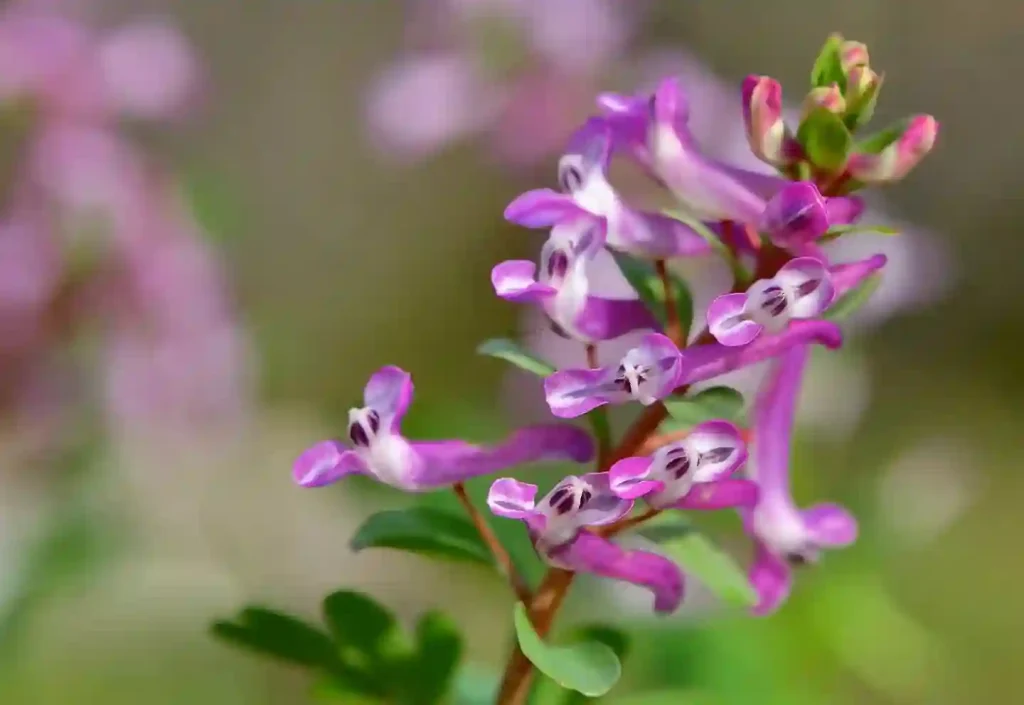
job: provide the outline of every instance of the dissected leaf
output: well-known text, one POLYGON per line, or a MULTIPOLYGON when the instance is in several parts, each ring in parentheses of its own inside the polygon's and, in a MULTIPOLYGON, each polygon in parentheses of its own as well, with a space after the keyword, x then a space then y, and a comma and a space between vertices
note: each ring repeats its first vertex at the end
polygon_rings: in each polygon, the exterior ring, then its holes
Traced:
POLYGON ((548 376, 556 371, 553 366, 523 350, 516 342, 508 339, 491 339, 478 346, 476 353, 502 359, 526 371, 542 377, 548 376))
POLYGON ((743 571, 732 558, 718 548, 705 536, 687 524, 682 524, 674 533, 669 523, 641 529, 639 533, 650 540, 658 542, 667 555, 680 564, 686 574, 697 579, 721 599, 732 604, 747 607, 755 605, 759 597, 743 571))
POLYGON ((816 166, 827 171, 835 171, 844 166, 853 145, 852 135, 840 116, 824 108, 816 108, 809 113, 801 123, 798 129, 797 137, 809 159, 816 166))
POLYGON ((520 647, 525 655, 536 668, 563 687, 576 691, 591 697, 598 697, 610 691, 621 675, 621 665, 614 651, 606 645, 598 642, 586 642, 567 645, 553 645, 547 643, 539 637, 529 621, 526 610, 522 603, 517 603, 514 614, 514 624, 520 647))
POLYGON ((735 422, 739 420, 744 406, 744 400, 741 394, 733 388, 722 386, 715 386, 704 390, 692 396, 681 398, 669 397, 664 403, 675 424, 681 427, 691 427, 710 420, 726 420, 735 422))
POLYGON ((489 565, 493 565, 492 556, 471 522, 463 517, 427 506, 415 506, 409 508, 383 511, 370 516, 356 531, 350 542, 353 552, 369 548, 390 548, 437 557, 489 565))
POLYGON ((298 665, 309 667, 329 667, 334 661, 336 656, 334 647, 329 636, 318 628, 292 616, 263 607, 249 607, 242 610, 235 619, 218 621, 211 626, 214 635, 235 645, 298 665))
POLYGON ((830 306, 823 315, 824 319, 835 321, 843 320, 852 314, 868 301, 881 282, 881 274, 873 274, 864 279, 859 285, 847 292, 830 306))
POLYGON ((384 680, 394 668, 395 663, 411 654, 411 647, 392 613, 371 597, 356 591, 341 590, 327 596, 323 602, 324 619, 343 661, 353 664, 375 675, 378 680, 384 680))
MULTIPOLYGON (((629 284, 633 287, 641 301, 645 303, 662 325, 666 325, 666 312, 665 308, 666 294, 664 285, 653 265, 622 253, 613 252, 616 263, 629 284)), ((694 311, 692 297, 688 286, 682 279, 670 273, 669 277, 672 287, 676 312, 685 332, 692 326, 694 311)))
POLYGON ((828 38, 819 53, 813 65, 810 79, 812 88, 827 87, 834 83, 838 84, 841 90, 845 90, 845 75, 842 68, 841 57, 841 47, 843 40, 842 36, 838 34, 832 34, 828 38))
POLYGON ((441 701, 453 685, 454 677, 463 652, 463 642, 457 626, 446 616, 438 612, 428 612, 421 617, 417 624, 416 631, 417 648, 409 677, 412 695, 411 702, 417 705, 433 705, 441 701))
POLYGON ((853 151, 860 154, 878 154, 898 140, 908 128, 909 123, 909 119, 905 119, 896 123, 857 142, 854 146, 853 151))

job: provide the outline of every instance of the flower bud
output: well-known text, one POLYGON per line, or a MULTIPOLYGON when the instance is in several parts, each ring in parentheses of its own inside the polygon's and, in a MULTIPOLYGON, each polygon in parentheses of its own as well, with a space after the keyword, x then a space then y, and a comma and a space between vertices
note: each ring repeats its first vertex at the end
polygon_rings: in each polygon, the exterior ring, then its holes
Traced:
POLYGON ((869 57, 868 50, 865 44, 853 41, 843 41, 839 48, 841 65, 844 74, 848 74, 854 67, 867 67, 869 64, 869 57))
POLYGON ((882 81, 882 77, 866 66, 858 66, 851 69, 847 76, 846 111, 851 125, 856 126, 866 124, 873 115, 882 81))
POLYGON ((838 84, 834 83, 828 86, 815 88, 810 91, 804 101, 802 112, 801 121, 817 108, 823 108, 832 113, 842 115, 846 109, 846 102, 838 84))
POLYGON ((768 202, 758 225, 758 230, 768 235, 774 244, 783 248, 793 248, 816 240, 828 231, 829 225, 828 211, 825 200, 812 182, 804 181, 789 184, 781 190, 768 202))
POLYGON ((910 119, 902 133, 894 140, 876 152, 856 153, 851 156, 848 163, 848 171, 853 178, 864 183, 881 183, 897 181, 903 178, 931 151, 938 133, 938 122, 930 115, 920 115, 910 119))
POLYGON ((780 166, 785 164, 787 159, 785 146, 787 142, 787 132, 782 113, 782 92, 781 85, 770 77, 750 75, 743 81, 742 96, 743 113, 747 136, 750 147, 755 156, 769 164, 780 166))

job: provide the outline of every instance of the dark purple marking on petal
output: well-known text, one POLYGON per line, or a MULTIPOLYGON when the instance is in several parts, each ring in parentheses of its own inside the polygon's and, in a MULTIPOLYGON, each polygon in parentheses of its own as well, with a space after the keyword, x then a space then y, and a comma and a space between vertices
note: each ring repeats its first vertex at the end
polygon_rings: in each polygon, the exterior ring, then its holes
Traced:
POLYGON ((350 424, 348 433, 351 441, 355 446, 364 447, 368 447, 370 444, 370 436, 359 421, 355 421, 350 424))

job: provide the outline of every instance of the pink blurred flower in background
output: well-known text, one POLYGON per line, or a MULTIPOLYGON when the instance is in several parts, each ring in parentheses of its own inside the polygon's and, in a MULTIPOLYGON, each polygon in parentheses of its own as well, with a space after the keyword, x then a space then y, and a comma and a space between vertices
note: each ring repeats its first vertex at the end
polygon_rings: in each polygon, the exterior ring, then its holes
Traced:
MULTIPOLYGON (((0 16, 0 112, 21 126, 14 148, 3 155, 11 181, 0 222, 0 320, 4 412, 17 414, 22 397, 38 399, 39 377, 51 379, 54 361, 69 362, 80 378, 98 374, 112 434, 136 428, 197 429, 216 421, 239 421, 246 396, 247 347, 226 290, 224 272, 176 190, 172 179, 122 133, 123 118, 168 122, 188 116, 197 105, 203 88, 198 62, 184 38, 161 18, 146 18, 103 33, 91 29, 76 12, 82 4, 24 0, 9 5, 0 16)), ((98 385, 77 383, 55 395, 46 412, 91 400, 81 394, 98 385)))
POLYGON ((460 139, 485 132, 498 159, 509 165, 529 165, 562 149, 565 137, 591 111, 593 96, 621 62, 643 4, 598 0, 415 0, 412 5, 403 55, 374 81, 368 99, 368 122, 377 145, 388 154, 409 159, 423 158, 460 139))

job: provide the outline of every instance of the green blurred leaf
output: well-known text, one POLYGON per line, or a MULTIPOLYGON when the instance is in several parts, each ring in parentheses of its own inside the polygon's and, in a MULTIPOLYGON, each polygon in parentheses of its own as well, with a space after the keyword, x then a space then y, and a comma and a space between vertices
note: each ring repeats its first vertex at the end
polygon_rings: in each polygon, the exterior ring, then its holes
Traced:
POLYGON ((319 629, 295 617, 266 608, 258 607, 246 607, 235 619, 218 621, 212 625, 212 631, 215 636, 234 645, 305 667, 330 667, 336 659, 336 654, 329 636, 319 629))
POLYGON ((825 242, 833 240, 843 235, 854 233, 865 233, 867 232, 893 236, 901 234, 900 230, 886 226, 860 224, 852 225, 834 226, 823 236, 819 240, 819 242, 825 242))
POLYGON ((688 690, 666 690, 660 691, 637 693, 612 700, 610 705, 720 705, 720 700, 710 693, 696 692, 688 690))
POLYGON ((508 339, 491 339, 481 344, 477 349, 477 353, 505 360, 522 369, 538 376, 545 377, 555 372, 555 367, 523 350, 516 342, 508 339))
POLYGON ((455 674, 463 652, 463 642, 457 626, 446 616, 438 612, 427 612, 417 622, 416 633, 417 650, 410 678, 410 692, 414 694, 410 702, 418 705, 433 705, 441 701, 452 686, 455 674))
POLYGON ((757 603, 757 593, 750 584, 745 573, 735 561, 717 547, 705 536, 692 528, 689 524, 681 523, 676 529, 670 524, 655 525, 641 529, 638 533, 648 539, 659 543, 669 557, 678 562, 687 574, 696 578, 721 599, 731 604, 744 607, 750 607, 757 603))
POLYGON ((832 34, 827 39, 819 53, 813 65, 810 80, 812 88, 827 87, 834 83, 838 84, 841 90, 845 91, 846 78, 842 68, 840 51, 843 40, 842 36, 838 34, 832 34))
POLYGON ((853 152, 861 154, 879 154, 901 137, 908 127, 909 119, 904 119, 882 130, 856 142, 853 148, 853 152))
POLYGON ((591 697, 598 697, 610 691, 621 675, 621 665, 614 651, 605 644, 589 642, 560 646, 548 644, 537 635, 529 621, 526 610, 522 603, 517 603, 514 614, 514 623, 519 644, 524 654, 536 668, 563 687, 576 691, 591 697))
POLYGON ((851 131, 867 124, 873 117, 884 80, 884 76, 879 74, 877 82, 869 86, 863 95, 859 96, 854 100, 848 102, 844 121, 851 131))
MULTIPOLYGON (((625 278, 648 308, 664 326, 666 322, 666 314, 665 310, 666 292, 662 281, 652 264, 619 252, 613 252, 616 263, 625 278)), ((682 279, 670 273, 669 277, 675 299, 676 311, 685 332, 690 330, 694 314, 692 297, 688 286, 682 279)), ((676 214, 670 214, 670 217, 677 218, 676 214)))
POLYGON ((493 705, 500 685, 501 674, 492 668, 488 668, 474 663, 463 664, 455 676, 450 695, 450 705, 493 705))
POLYGON ((245 230, 239 218, 244 211, 231 191, 227 180, 220 177, 212 170, 206 167, 189 169, 181 180, 181 188, 187 201, 191 208, 193 216, 206 235, 215 242, 222 243, 245 230))
POLYGON ((868 301, 881 282, 881 274, 873 274, 863 280, 860 284, 849 291, 832 304, 825 312, 822 317, 827 320, 840 321, 852 314, 868 301))
POLYGON ((680 427, 691 427, 710 420, 718 420, 739 421, 744 407, 744 400, 741 394, 733 388, 722 386, 716 386, 704 390, 692 396, 681 398, 671 397, 663 401, 674 423, 680 427))
POLYGON ((371 597, 356 591, 343 590, 332 593, 323 600, 323 611, 325 622, 343 661, 370 672, 376 680, 385 681, 392 673, 395 663, 411 655, 412 649, 392 613, 371 597))
POLYGON ((841 117, 823 108, 816 108, 810 112, 799 126, 797 136, 809 159, 815 166, 828 171, 836 171, 845 165, 853 144, 853 138, 841 117))
POLYGON ((489 565, 493 565, 492 556, 473 525, 468 519, 430 507, 416 506, 409 508, 383 511, 370 516, 356 531, 350 542, 353 552, 369 548, 391 548, 436 557, 489 565))
MULTIPOLYGON (((603 644, 612 650, 621 663, 625 661, 629 651, 629 636, 621 630, 611 626, 599 624, 590 624, 578 627, 572 631, 572 642, 593 642, 603 644)), ((564 694, 559 700, 562 705, 578 705, 586 702, 591 699, 579 692, 571 691, 564 694)))

